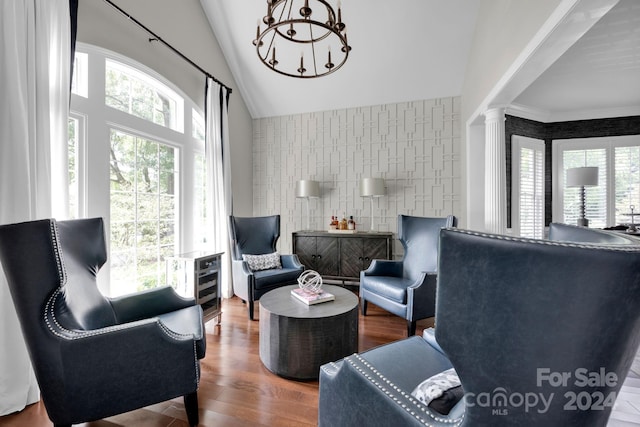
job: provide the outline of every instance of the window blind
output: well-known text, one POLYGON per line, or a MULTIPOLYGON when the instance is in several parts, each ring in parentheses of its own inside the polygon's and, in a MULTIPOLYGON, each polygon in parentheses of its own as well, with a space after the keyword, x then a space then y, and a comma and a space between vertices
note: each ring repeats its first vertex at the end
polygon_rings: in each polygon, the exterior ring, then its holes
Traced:
MULTIPOLYGON (((624 224, 631 223, 631 216, 627 215, 631 211, 630 206, 634 206, 634 213, 640 213, 640 147, 636 146, 628 146, 624 147, 615 147, 615 154, 615 224, 624 224)), ((640 217, 635 217, 635 223, 637 224, 640 217)))
POLYGON ((512 226, 515 233, 523 237, 538 238, 544 238, 544 216, 545 191, 544 184, 545 150, 544 141, 514 136, 513 143, 513 151, 516 155, 513 161, 513 174, 515 178, 514 193, 512 198, 514 202, 512 220, 512 226))

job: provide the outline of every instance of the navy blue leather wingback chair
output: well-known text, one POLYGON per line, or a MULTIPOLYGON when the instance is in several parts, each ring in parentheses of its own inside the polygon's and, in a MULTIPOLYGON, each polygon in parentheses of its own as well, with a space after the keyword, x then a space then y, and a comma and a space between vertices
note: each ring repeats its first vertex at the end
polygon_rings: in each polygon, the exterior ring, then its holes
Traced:
POLYGON ((183 396, 190 425, 198 425, 197 391, 199 379, 199 360, 205 356, 205 337, 201 307, 192 299, 180 298, 170 286, 112 299, 104 297, 97 288, 96 275, 107 259, 102 218, 67 221, 44 220, 0 226, 0 257, 47 413, 57 427, 100 419, 178 397, 183 396))
POLYGON ((247 304, 249 319, 254 320, 254 301, 258 301, 261 296, 269 291, 285 285, 296 284, 299 276, 304 271, 304 267, 299 261, 297 255, 280 255, 281 268, 270 268, 262 270, 252 270, 247 262, 243 260, 243 255, 260 255, 276 253, 276 243, 280 236, 280 215, 259 217, 243 217, 229 216, 229 230, 233 255, 232 270, 234 294, 241 298, 247 304))
POLYGON ((319 427, 356 426, 505 426, 605 426, 618 393, 634 359, 640 340, 640 242, 621 233, 610 233, 582 228, 551 225, 552 238, 566 241, 536 240, 451 229, 441 231, 435 336, 413 337, 385 345, 320 367, 319 427), (420 402, 411 393, 422 381, 452 367, 457 371, 465 397, 455 403, 447 414, 420 402))
POLYGON ((398 237, 404 248, 404 256, 402 261, 374 260, 367 270, 360 272, 360 294, 362 314, 366 316, 368 300, 386 310, 407 320, 408 336, 414 335, 417 320, 433 317, 435 313, 436 272, 437 268, 439 231, 443 228, 456 226, 456 218, 450 215, 445 218, 433 218, 398 215, 398 237))

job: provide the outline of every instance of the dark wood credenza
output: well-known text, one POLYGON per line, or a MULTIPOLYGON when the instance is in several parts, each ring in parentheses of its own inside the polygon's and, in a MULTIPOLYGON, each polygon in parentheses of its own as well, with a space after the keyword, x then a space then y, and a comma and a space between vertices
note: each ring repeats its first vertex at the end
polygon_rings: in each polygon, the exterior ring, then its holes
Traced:
POLYGON ((348 281, 359 281, 360 271, 368 268, 373 259, 393 259, 393 234, 389 232, 379 232, 375 233, 359 232, 351 234, 335 233, 324 231, 296 231, 292 235, 293 254, 296 254, 305 268, 314 270, 321 274, 325 279, 348 281))

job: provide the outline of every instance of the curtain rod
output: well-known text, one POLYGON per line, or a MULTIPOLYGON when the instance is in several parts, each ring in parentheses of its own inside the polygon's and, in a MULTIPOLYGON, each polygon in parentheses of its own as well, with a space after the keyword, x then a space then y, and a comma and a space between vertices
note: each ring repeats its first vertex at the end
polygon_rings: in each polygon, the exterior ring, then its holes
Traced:
POLYGON ((202 68, 171 45, 140 22, 111 1, 112 0, 103 0, 110 5, 122 14, 127 18, 143 29, 148 33, 153 36, 153 38, 149 38, 149 42, 154 41, 159 41, 195 68, 202 72, 206 76, 210 78, 224 87, 228 90, 228 94, 232 92, 232 88, 226 85, 202 68))

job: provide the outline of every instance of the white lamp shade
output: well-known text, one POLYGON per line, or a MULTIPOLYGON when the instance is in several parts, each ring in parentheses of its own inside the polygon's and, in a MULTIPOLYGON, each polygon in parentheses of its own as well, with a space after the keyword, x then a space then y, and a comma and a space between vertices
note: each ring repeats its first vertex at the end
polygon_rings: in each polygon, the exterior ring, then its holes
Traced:
POLYGON ((296 182, 296 188, 295 193, 297 198, 318 198, 320 195, 320 187, 318 181, 310 180, 300 180, 296 182))
POLYGON ((566 187, 579 187, 598 186, 598 167, 579 167, 577 168, 571 168, 566 171, 566 187))
POLYGON ((380 178, 362 178, 360 185, 360 195, 363 197, 380 197, 386 195, 386 189, 384 183, 384 179, 380 178))

